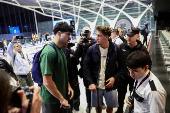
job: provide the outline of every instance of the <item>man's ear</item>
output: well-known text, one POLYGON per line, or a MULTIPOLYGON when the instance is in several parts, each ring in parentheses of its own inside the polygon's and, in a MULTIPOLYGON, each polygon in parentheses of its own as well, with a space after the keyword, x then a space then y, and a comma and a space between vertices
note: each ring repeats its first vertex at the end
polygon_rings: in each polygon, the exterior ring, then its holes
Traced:
POLYGON ((149 66, 150 65, 147 65, 144 67, 146 71, 148 70, 149 66))
POLYGON ((136 34, 137 40, 139 38, 139 34, 136 34))
POLYGON ((61 36, 61 31, 58 31, 56 34, 59 36, 61 36))

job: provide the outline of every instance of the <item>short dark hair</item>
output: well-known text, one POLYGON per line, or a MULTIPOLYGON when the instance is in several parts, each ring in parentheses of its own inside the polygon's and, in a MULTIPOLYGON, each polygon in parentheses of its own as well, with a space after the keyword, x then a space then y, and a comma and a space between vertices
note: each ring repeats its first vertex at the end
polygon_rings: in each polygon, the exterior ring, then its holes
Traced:
POLYGON ((119 35, 119 33, 118 29, 113 29, 112 32, 113 33, 117 35, 119 35))
POLYGON ((135 51, 130 54, 129 55, 126 60, 126 64, 128 68, 133 69, 139 68, 139 67, 143 68, 147 65, 150 65, 152 62, 150 58, 149 54, 146 53, 142 51, 135 51))
POLYGON ((1 82, 0 89, 0 112, 3 113, 4 113, 5 110, 7 110, 7 107, 9 103, 11 96, 12 92, 12 88, 10 84, 10 76, 4 71, 0 69, 0 84, 1 82))
POLYGON ((65 22, 60 22, 56 24, 53 30, 55 36, 58 31, 65 32, 73 32, 73 28, 70 26, 65 22))
POLYGON ((98 31, 102 32, 105 36, 109 36, 110 38, 111 34, 111 30, 108 26, 104 26, 100 25, 101 26, 97 26, 96 29, 98 31))
POLYGON ((147 24, 149 23, 145 24, 146 28, 149 24, 147 24))

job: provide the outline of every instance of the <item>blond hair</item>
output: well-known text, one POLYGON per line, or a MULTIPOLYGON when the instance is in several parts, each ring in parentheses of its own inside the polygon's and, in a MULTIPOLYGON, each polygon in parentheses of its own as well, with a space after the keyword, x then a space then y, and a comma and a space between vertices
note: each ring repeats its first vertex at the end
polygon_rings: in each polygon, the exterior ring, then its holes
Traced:
POLYGON ((119 32, 119 36, 122 31, 123 34, 122 35, 124 38, 124 32, 125 31, 121 30, 119 32))
POLYGON ((106 35, 104 36, 109 36, 110 38, 111 34, 111 30, 110 27, 106 26, 99 25, 101 26, 97 26, 96 29, 98 31, 102 32, 102 34, 106 35))

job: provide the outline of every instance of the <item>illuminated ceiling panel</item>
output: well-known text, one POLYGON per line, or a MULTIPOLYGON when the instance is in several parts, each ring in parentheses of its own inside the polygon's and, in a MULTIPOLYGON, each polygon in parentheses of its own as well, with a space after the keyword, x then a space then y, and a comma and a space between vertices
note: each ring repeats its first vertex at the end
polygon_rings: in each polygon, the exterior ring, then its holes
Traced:
POLYGON ((98 18, 101 18, 108 22, 112 27, 114 26, 117 20, 120 15, 124 15, 135 25, 139 23, 139 21, 147 10, 149 10, 153 12, 152 7, 152 0, 1 0, 0 2, 6 3, 17 6, 25 8, 33 11, 35 10, 36 12, 41 14, 45 16, 54 16, 54 18, 66 19, 68 18, 77 19, 74 21, 78 24, 79 23, 79 19, 81 19, 86 22, 92 27, 92 25, 95 26, 98 18))

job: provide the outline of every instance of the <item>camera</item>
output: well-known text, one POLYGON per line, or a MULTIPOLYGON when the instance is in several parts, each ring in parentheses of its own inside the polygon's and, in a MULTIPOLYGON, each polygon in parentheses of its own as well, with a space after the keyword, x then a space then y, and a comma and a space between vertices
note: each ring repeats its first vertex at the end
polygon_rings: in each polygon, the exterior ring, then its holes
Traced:
POLYGON ((89 30, 85 30, 85 31, 80 33, 81 38, 82 37, 85 36, 87 39, 87 36, 89 32, 89 30))
POLYGON ((86 37, 84 38, 83 39, 82 43, 89 43, 89 40, 91 39, 87 38, 88 33, 89 35, 89 30, 85 30, 85 31, 80 33, 81 38, 82 37, 86 37))
POLYGON ((14 107, 22 108, 20 107, 22 107, 22 103, 20 98, 18 94, 17 93, 18 90, 23 90, 27 98, 28 100, 29 98, 29 104, 27 110, 28 112, 31 108, 32 99, 33 95, 33 91, 30 90, 28 86, 23 87, 13 86, 12 87, 12 94, 11 99, 9 103, 9 106, 14 107))
POLYGON ((89 38, 83 38, 82 44, 83 43, 89 43, 89 38))
POLYGON ((82 43, 89 43, 89 38, 87 38, 87 36, 89 32, 89 30, 85 30, 85 31, 80 33, 81 38, 82 37, 86 37, 84 38, 83 39, 82 43))
POLYGON ((16 36, 16 39, 23 39, 23 36, 16 36))
POLYGON ((67 48, 71 48, 71 47, 75 46, 75 43, 68 43, 67 48))

